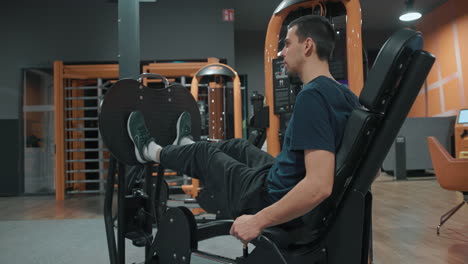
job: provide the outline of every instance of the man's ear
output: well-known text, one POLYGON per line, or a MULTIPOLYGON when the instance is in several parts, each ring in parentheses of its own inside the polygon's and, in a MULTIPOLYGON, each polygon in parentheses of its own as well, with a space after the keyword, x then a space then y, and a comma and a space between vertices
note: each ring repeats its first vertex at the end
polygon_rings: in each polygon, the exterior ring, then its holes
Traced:
POLYGON ((304 42, 305 55, 307 56, 310 56, 314 51, 315 53, 316 47, 315 42, 309 37, 304 40, 305 44, 304 42))

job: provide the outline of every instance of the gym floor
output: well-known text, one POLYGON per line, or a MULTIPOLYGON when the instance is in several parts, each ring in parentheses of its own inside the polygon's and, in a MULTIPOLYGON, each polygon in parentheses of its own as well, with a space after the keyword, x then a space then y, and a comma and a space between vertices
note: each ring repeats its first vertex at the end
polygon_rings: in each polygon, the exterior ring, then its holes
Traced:
MULTIPOLYGON (((440 216, 462 201, 463 197, 461 193, 446 191, 441 188, 434 177, 416 178, 406 181, 394 181, 392 177, 383 173, 372 186, 374 198, 373 207, 373 245, 374 263, 444 263, 457 264, 468 263, 468 206, 464 206, 449 220, 442 227, 440 236, 436 236, 436 229, 440 216)), ((102 208, 104 198, 99 195, 81 195, 77 196, 70 196, 64 201, 55 201, 53 196, 35 196, 0 198, 0 225, 5 221, 63 219, 103 219, 102 208)), ((0 253, 0 263, 2 258, 0 253)))

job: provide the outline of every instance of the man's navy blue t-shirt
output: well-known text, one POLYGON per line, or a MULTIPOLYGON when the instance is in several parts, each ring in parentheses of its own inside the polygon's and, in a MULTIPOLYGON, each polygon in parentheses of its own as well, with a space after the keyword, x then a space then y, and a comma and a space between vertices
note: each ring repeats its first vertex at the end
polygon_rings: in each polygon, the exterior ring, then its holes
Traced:
POLYGON ((359 106, 358 98, 346 87, 327 77, 320 76, 307 83, 297 96, 293 113, 286 130, 285 136, 281 153, 277 156, 276 161, 270 170, 267 179, 268 192, 271 202, 275 202, 279 200, 299 182, 305 177, 304 150, 310 149, 319 150, 325 150, 334 153, 338 150, 342 140, 347 120, 352 111, 359 106))

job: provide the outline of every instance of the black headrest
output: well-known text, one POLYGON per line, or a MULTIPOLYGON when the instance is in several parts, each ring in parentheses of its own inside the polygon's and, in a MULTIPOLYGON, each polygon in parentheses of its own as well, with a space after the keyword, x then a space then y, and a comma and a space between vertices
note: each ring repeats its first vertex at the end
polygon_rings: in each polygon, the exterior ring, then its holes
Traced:
POLYGON ((360 95, 359 99, 362 105, 373 112, 385 112, 390 97, 392 97, 399 84, 399 79, 397 82, 389 81, 396 78, 400 79, 402 75, 401 73, 406 69, 407 65, 408 59, 414 52, 423 48, 423 39, 421 33, 410 29, 401 29, 391 36, 385 43, 378 54, 373 67, 370 72, 368 78, 360 95))

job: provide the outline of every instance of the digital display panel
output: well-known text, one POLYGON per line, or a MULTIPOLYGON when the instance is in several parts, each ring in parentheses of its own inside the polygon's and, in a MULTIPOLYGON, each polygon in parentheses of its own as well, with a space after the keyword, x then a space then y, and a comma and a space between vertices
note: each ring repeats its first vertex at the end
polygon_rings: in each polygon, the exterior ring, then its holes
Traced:
POLYGON ((458 119, 458 123, 468 123, 468 109, 462 109, 464 110, 460 110, 459 116, 458 119))

